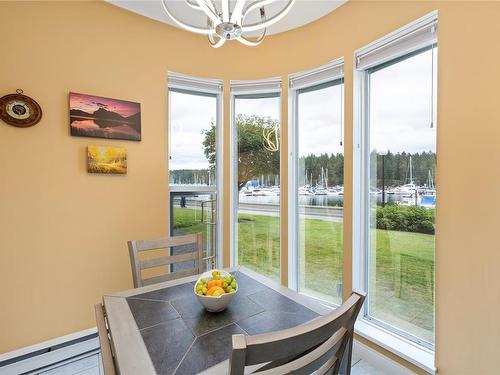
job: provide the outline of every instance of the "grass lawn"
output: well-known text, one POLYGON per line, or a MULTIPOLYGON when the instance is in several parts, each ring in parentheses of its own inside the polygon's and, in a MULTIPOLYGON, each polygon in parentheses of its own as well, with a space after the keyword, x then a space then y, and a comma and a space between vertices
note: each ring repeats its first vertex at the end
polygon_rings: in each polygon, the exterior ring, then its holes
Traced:
MULTIPOLYGON (((370 273, 369 305, 370 315, 385 322, 396 326, 429 341, 433 341, 434 314, 433 310, 434 290, 434 235, 374 229, 371 234, 371 248, 377 249, 370 254, 371 270, 377 270, 370 273)), ((315 219, 304 219, 299 229, 306 236, 300 236, 302 247, 300 269, 302 290, 321 295, 334 302, 341 303, 337 291, 342 279, 343 256, 342 249, 342 223, 315 219)), ((279 279, 279 250, 280 246, 278 217, 248 214, 240 214, 238 226, 238 253, 239 263, 274 279, 279 279)), ((197 220, 195 210, 174 208, 174 229, 185 232, 205 232, 206 227, 197 220)))

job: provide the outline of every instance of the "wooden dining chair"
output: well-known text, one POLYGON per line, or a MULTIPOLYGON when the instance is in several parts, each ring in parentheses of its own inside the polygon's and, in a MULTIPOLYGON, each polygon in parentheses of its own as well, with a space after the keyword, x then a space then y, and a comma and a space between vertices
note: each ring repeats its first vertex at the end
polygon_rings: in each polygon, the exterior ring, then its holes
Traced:
POLYGON ((152 284, 187 276, 195 275, 203 272, 203 242, 201 233, 197 233, 154 240, 144 240, 128 241, 128 245, 132 269, 134 287, 136 288, 152 284), (173 247, 187 245, 194 245, 195 251, 174 255, 166 255, 150 259, 141 260, 138 253, 161 249, 169 249, 173 247), (159 267, 161 266, 167 266, 167 272, 152 277, 144 278, 142 274, 142 270, 159 267), (194 267, 170 272, 169 265, 194 260, 194 267))
POLYGON ((316 318, 302 325, 285 330, 251 336, 237 335, 232 335, 232 351, 230 359, 230 375, 241 375, 245 373, 256 373, 260 375, 301 374, 339 374, 342 362, 346 361, 346 374, 350 374, 352 353, 354 324, 365 298, 365 294, 353 292, 347 301, 327 315, 316 318))
POLYGON ((95 311, 98 334, 101 351, 101 355, 104 372, 104 375, 116 375, 116 371, 113 358, 110 339, 106 322, 104 310, 104 306, 100 303, 95 304, 95 311))

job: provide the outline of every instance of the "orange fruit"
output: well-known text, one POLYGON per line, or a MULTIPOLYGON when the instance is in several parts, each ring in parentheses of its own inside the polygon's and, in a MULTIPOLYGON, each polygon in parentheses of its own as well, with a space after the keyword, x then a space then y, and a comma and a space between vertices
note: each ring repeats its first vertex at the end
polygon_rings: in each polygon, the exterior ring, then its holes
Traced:
POLYGON ((206 293, 207 296, 212 296, 217 290, 221 295, 224 294, 225 294, 225 292, 223 288, 218 286, 214 286, 210 288, 209 288, 207 292, 206 293))
POLYGON ((209 289, 210 289, 215 286, 223 288, 223 284, 222 280, 212 280, 208 282, 207 287, 209 289))

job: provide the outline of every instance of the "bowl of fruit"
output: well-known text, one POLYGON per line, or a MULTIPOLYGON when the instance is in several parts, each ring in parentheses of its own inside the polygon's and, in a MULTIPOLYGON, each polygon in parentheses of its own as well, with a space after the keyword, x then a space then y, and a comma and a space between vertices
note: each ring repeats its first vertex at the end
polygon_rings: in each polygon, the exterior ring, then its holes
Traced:
POLYGON ((218 312, 224 310, 229 304, 237 291, 238 287, 235 277, 226 271, 220 270, 212 270, 202 274, 195 284, 194 291, 200 302, 208 312, 218 312))

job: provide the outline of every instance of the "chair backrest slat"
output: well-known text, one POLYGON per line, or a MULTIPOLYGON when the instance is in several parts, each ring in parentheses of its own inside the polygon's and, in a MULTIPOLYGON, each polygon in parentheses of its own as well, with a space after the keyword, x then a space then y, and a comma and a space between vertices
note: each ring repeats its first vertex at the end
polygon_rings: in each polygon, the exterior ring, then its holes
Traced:
POLYGON ((345 328, 341 328, 332 336, 322 344, 310 352, 301 357, 279 366, 275 367, 269 366, 264 366, 270 368, 263 371, 263 368, 259 369, 259 375, 269 375, 290 374, 290 373, 307 375, 316 371, 328 362, 329 363, 327 367, 330 369, 334 366, 338 359, 338 355, 341 350, 346 337, 348 333, 345 328))
POLYGON ((98 332, 99 341, 101 349, 101 356, 105 375, 115 375, 116 373, 111 347, 110 339, 108 334, 108 330, 106 325, 103 305, 100 303, 95 304, 95 309, 96 321, 98 332))
POLYGON ((143 279, 142 282, 144 286, 158 283, 177 279, 183 277, 191 276, 199 274, 199 272, 197 268, 190 268, 192 269, 183 270, 164 274, 157 276, 152 277, 143 279))
POLYGON ((195 275, 203 272, 203 245, 202 234, 198 233, 153 240, 146 240, 128 241, 128 245, 133 275, 134 287, 139 287, 165 281, 167 281, 181 277, 195 275), (139 260, 139 252, 143 252, 161 249, 169 249, 173 247, 187 245, 194 245, 194 251, 177 255, 167 255, 150 259, 139 260), (145 279, 142 275, 142 270, 184 262, 194 260, 194 267, 189 269, 176 272, 167 272, 151 277, 145 279))
POLYGON ((167 257, 163 257, 143 260, 140 261, 140 266, 142 270, 145 269, 166 265, 178 263, 191 260, 198 260, 198 251, 182 254, 167 257))
POLYGON ((320 344, 326 340, 335 332, 339 329, 348 325, 348 322, 354 314, 357 302, 361 297, 353 293, 345 303, 327 315, 316 318, 302 325, 285 330, 264 334, 247 337, 247 349, 246 360, 248 365, 270 361, 281 358, 285 358, 303 353, 307 350, 320 344))
POLYGON ((352 341, 355 320, 365 299, 365 294, 354 292, 345 303, 327 315, 319 317, 299 326, 280 331, 251 336, 233 335, 233 350, 230 364, 231 374, 243 374, 245 366, 267 364, 259 370, 275 370, 269 374, 287 373, 287 371, 301 373, 301 368, 305 369, 305 373, 314 368, 312 372, 326 367, 329 372, 332 366, 338 369, 347 345, 352 341), (331 357, 337 357, 339 361, 332 361, 331 357))
POLYGON ((185 235, 177 236, 163 238, 152 240, 136 240, 137 251, 147 251, 157 249, 179 246, 192 244, 196 242, 197 238, 197 234, 189 234, 185 235))

